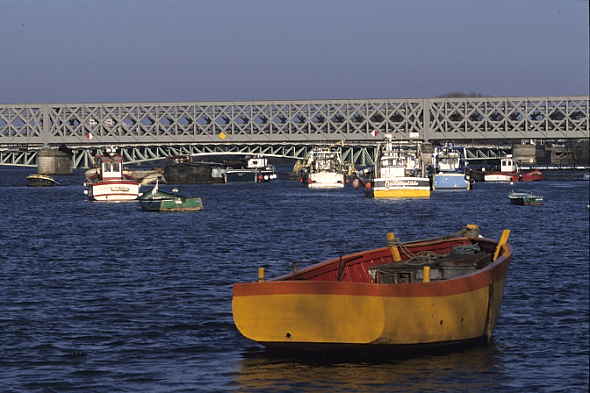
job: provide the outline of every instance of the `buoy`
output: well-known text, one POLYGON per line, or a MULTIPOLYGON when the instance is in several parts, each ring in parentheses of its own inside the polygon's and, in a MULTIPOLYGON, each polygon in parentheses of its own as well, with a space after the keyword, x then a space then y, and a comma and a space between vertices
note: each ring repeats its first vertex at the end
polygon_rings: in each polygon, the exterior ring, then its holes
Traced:
POLYGON ((307 180, 308 184, 311 184, 312 182, 312 181, 310 178, 307 180))
POLYGON ((345 184, 348 184, 349 183, 349 179, 346 179, 345 184))
POLYGON ((301 177, 299 180, 300 183, 303 183, 303 179, 301 177))
POLYGON ((370 182, 366 182, 365 185, 366 188, 369 189, 373 186, 372 185, 370 182))
POLYGON ((354 189, 358 189, 361 185, 361 183, 359 179, 355 179, 353 182, 353 187, 354 189))
POLYGON ((258 175, 258 180, 262 180, 262 175, 258 175))

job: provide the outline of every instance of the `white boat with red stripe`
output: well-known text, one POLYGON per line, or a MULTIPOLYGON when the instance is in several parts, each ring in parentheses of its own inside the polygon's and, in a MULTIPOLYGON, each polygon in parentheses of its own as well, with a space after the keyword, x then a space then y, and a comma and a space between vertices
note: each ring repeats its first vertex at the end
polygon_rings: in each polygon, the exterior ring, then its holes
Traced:
POLYGON ((136 200, 140 194, 139 191, 139 183, 133 176, 123 173, 123 155, 116 153, 115 147, 110 147, 105 150, 106 154, 101 154, 95 158, 95 168, 86 172, 85 175, 86 179, 84 184, 86 188, 85 193, 91 201, 123 201, 136 200))

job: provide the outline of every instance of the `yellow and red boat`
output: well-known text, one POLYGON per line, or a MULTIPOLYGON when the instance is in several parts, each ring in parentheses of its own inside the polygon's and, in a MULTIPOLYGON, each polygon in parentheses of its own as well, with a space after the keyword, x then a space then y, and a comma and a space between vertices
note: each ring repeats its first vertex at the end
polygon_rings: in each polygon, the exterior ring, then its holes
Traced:
POLYGON ((357 346, 365 348, 418 348, 490 340, 499 314, 513 249, 507 242, 509 230, 504 231, 499 241, 481 237, 477 225, 468 225, 456 234, 425 240, 401 243, 389 232, 386 247, 339 257, 298 271, 266 281, 263 268, 259 268, 258 282, 234 284, 232 305, 235 324, 244 336, 268 348, 284 348, 298 350, 318 350, 357 346))

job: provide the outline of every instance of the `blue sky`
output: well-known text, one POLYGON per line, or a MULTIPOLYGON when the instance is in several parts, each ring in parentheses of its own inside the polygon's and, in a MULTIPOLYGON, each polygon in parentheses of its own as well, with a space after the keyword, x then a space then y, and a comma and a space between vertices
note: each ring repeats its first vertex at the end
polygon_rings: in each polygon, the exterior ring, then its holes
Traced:
POLYGON ((313 0, 114 0, 89 1, 75 0, 0 0, 0 103, 184 102, 189 101, 294 100, 434 97, 454 91, 473 92, 489 96, 589 95, 589 2, 577 0, 457 0, 365 0, 361 1, 313 0))

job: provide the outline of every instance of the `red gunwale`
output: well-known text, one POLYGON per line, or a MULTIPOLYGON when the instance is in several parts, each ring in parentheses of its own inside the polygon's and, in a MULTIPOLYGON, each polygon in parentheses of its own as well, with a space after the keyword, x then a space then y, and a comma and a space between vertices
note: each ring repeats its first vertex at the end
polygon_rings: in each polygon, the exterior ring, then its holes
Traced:
MULTIPOLYGON (((423 297, 448 296, 471 292, 488 287, 493 276, 493 283, 506 279, 513 250, 509 244, 504 244, 501 256, 484 268, 457 278, 426 283, 396 284, 379 284, 371 282, 358 282, 346 281, 350 274, 343 276, 343 281, 337 281, 333 272, 338 269, 339 258, 315 265, 296 273, 284 276, 265 282, 244 283, 234 284, 233 289, 233 296, 295 295, 308 295, 306 294, 394 297, 423 297), (333 276, 333 279, 316 280, 304 277, 319 276, 326 277, 333 276), (490 271, 495 273, 490 277, 490 271)), ((345 256, 343 260, 358 256, 364 256, 352 262, 346 269, 350 269, 356 266, 366 271, 368 267, 391 262, 391 249, 388 247, 345 256), (386 262, 374 262, 378 258, 386 262)), ((456 243, 466 244, 470 243, 466 238, 448 240, 440 245, 439 249, 452 248, 456 243)), ((493 249, 496 243, 489 239, 472 239, 479 243, 482 249, 493 249)), ((415 253, 421 249, 433 249, 424 243, 406 244, 415 253)))

